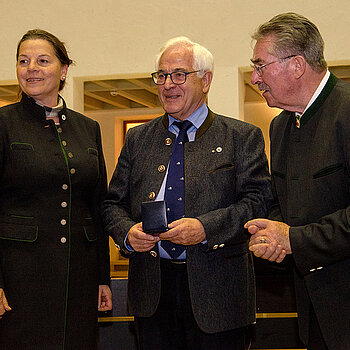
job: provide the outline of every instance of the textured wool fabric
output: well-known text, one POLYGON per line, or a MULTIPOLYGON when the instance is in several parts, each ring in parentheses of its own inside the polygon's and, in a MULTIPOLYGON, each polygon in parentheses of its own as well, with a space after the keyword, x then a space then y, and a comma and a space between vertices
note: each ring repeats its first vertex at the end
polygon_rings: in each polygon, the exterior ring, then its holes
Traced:
POLYGON ((106 176, 98 123, 64 107, 59 113, 60 125, 56 127, 52 120, 46 120, 45 110, 24 94, 21 102, 0 109, 0 286, 4 290, 12 311, 6 312, 0 322, 0 346, 2 350, 18 349, 35 350, 56 350, 97 349, 97 308, 98 284, 109 284, 108 236, 104 235, 100 222, 99 205, 106 191, 106 176))
POLYGON ((279 205, 272 213, 291 226, 290 231, 290 238, 295 266, 295 278, 299 327, 300 336, 305 345, 308 345, 310 318, 310 308, 313 307, 326 344, 331 349, 350 349, 350 257, 349 253, 350 239, 350 196, 349 191, 350 147, 349 137, 350 133, 350 84, 339 80, 332 73, 326 85, 318 97, 301 118, 300 129, 295 126, 294 113, 284 111, 272 121, 270 130, 271 140, 271 166, 273 187, 276 191, 279 205))
MULTIPOLYGON (((244 223, 250 219, 266 215, 271 199, 271 189, 262 133, 257 127, 232 118, 221 116, 209 111, 207 118, 197 131, 195 141, 186 143, 184 147, 185 187, 185 216, 189 218, 198 218, 205 229, 207 242, 186 247, 186 258, 191 305, 195 319, 201 330, 207 333, 215 333, 242 327, 255 322, 255 285, 252 258, 248 248, 249 235, 244 229, 244 223)), ((105 227, 107 231, 121 248, 121 253, 129 259, 128 302, 130 313, 138 317, 150 317, 156 312, 161 292, 161 270, 157 244, 150 251, 139 253, 130 253, 124 246, 125 237, 132 226, 141 221, 141 202, 149 200, 150 193, 157 195, 164 180, 165 171, 159 171, 168 163, 172 149, 170 140, 174 143, 175 135, 168 130, 169 116, 165 115, 140 126, 131 129, 128 133, 109 187, 109 191, 103 206, 105 227)))

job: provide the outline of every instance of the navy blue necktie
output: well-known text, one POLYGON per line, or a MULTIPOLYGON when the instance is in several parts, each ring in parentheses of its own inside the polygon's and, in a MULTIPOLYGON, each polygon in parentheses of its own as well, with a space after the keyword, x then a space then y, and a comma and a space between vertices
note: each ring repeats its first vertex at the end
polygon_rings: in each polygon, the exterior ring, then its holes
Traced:
MULTIPOLYGON (((165 192, 165 199, 167 206, 167 216, 169 224, 173 221, 184 217, 184 143, 188 141, 187 131, 193 124, 189 121, 185 120, 184 122, 173 122, 179 129, 179 133, 175 141, 170 159, 165 192)), ((182 254, 185 249, 185 246, 176 244, 166 240, 161 241, 161 245, 170 256, 175 259, 182 254)))

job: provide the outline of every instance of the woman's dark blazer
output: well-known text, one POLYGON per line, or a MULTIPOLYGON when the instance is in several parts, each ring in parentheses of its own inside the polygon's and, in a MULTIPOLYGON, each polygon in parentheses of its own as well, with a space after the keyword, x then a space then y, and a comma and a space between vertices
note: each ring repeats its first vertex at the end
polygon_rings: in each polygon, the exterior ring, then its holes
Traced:
POLYGON ((98 284, 109 284, 108 238, 103 232, 100 221, 99 207, 106 190, 106 174, 98 123, 65 107, 59 114, 60 125, 56 127, 53 121, 47 121, 44 108, 36 104, 34 100, 23 94, 21 102, 0 109, 0 286, 4 290, 12 311, 6 312, 0 323, 0 349, 96 349, 98 284))

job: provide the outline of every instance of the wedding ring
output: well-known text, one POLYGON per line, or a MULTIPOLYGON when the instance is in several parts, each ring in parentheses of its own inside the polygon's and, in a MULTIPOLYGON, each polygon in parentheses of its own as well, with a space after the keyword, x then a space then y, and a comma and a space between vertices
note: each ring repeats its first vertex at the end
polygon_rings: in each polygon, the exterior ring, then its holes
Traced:
POLYGON ((265 238, 260 238, 260 243, 262 243, 262 244, 267 242, 265 238))

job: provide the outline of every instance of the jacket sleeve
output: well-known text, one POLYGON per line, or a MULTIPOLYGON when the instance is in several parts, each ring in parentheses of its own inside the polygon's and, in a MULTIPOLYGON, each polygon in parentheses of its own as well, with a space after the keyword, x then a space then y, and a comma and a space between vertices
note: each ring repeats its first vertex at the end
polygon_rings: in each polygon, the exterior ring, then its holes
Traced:
POLYGON ((110 284, 110 268, 109 245, 109 237, 107 233, 103 228, 102 220, 101 215, 101 207, 107 191, 107 180, 106 169, 101 141, 101 134, 99 125, 96 121, 96 141, 98 149, 99 173, 99 179, 97 184, 95 188, 93 199, 93 212, 95 224, 95 229, 97 233, 98 240, 99 262, 99 284, 108 285, 110 284))
POLYGON ((323 217, 319 222, 309 224, 304 226, 290 227, 290 238, 292 251, 295 263, 299 271, 302 275, 306 275, 315 269, 321 268, 338 262, 350 258, 350 206, 345 209, 339 210, 334 213, 323 217))
MULTIPOLYGON (((4 137, 3 133, 5 129, 2 124, 2 122, 0 119, 0 178, 2 175, 3 171, 4 153, 4 143, 5 145, 4 137)), ((0 288, 4 289, 5 287, 1 263, 0 266, 0 288)), ((0 256, 0 261, 2 260, 0 256)), ((1 188, 0 186, 0 190, 1 192, 1 188)))

